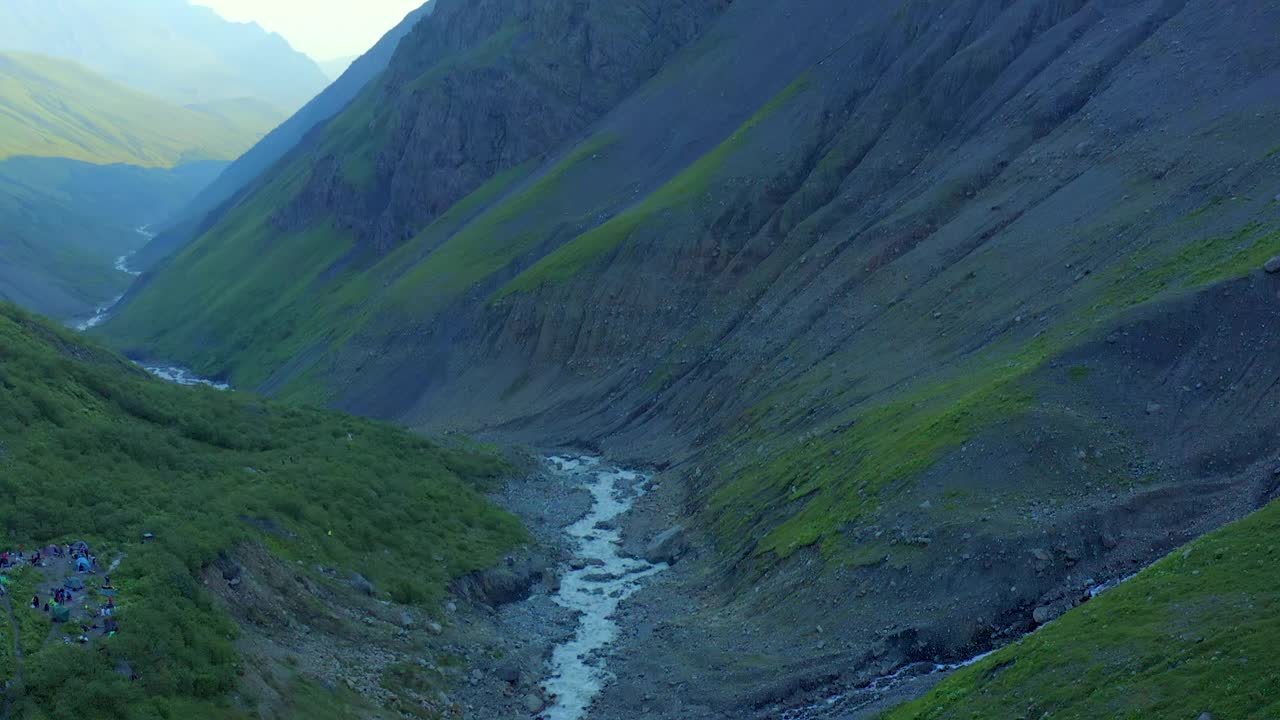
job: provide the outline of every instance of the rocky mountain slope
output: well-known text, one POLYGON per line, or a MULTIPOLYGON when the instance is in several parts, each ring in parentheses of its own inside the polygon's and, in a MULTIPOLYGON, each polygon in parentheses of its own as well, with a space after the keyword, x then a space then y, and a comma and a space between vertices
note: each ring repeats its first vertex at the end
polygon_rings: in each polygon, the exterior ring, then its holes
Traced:
POLYGON ((1280 701, 1271 690, 1280 668, 1271 650, 1280 629, 1274 576, 1279 505, 1272 504, 1252 517, 1211 534, 1174 553, 1113 592, 1085 605, 1021 642, 996 653, 957 674, 928 695, 887 715, 886 720, 998 717, 1020 712, 1027 716, 1116 717, 1147 715, 1155 717, 1266 717, 1280 712, 1280 701), (1099 675, 1115 680, 1104 685, 1098 682, 1099 675))
POLYGON ((117 84, 65 60, 18 53, 2 53, 0 65, 0 296, 61 319, 91 314, 94 307, 120 295, 132 277, 116 267, 117 259, 147 243, 149 237, 138 229, 171 214, 212 179, 225 164, 258 139, 271 125, 251 104, 213 108, 182 107, 117 84))
POLYGON ((94 0, 6 0, 0 32, 0 50, 37 53, 76 61, 113 80, 180 104, 215 103, 249 98, 269 104, 277 114, 292 113, 328 85, 328 78, 312 60, 291 48, 286 40, 255 25, 227 22, 209 8, 182 0, 132 0, 127 3, 105 3, 94 0))
POLYGON ((1280 250, 1280 63, 1273 52, 1277 7, 1189 0, 905 0, 887 3, 650 2, 439 2, 435 15, 405 38, 383 77, 258 181, 255 189, 139 289, 105 333, 124 350, 179 358, 238 384, 428 428, 463 427, 511 440, 584 446, 668 468, 645 534, 681 519, 701 551, 663 586, 672 612, 625 639, 601 717, 764 717, 827 688, 859 684, 909 663, 961 661, 1069 610, 1091 583, 1122 576, 1272 498, 1280 406, 1275 325, 1280 278, 1261 270, 1280 250))
POLYGON ((208 228, 204 221, 208 215, 229 201, 289 152, 315 127, 337 114, 368 84, 385 69, 400 41, 435 5, 430 1, 408 15, 365 54, 353 62, 342 75, 294 115, 273 130, 252 148, 238 158, 181 210, 166 216, 164 223, 157 227, 158 237, 135 255, 132 261, 134 269, 146 269, 180 249, 208 228))
POLYGON ((423 717, 457 717, 456 709, 439 694, 459 683, 468 668, 451 655, 453 625, 464 623, 444 605, 450 582, 493 565, 527 537, 516 518, 494 507, 480 494, 511 469, 506 460, 474 447, 433 445, 387 425, 262 401, 246 394, 169 385, 115 354, 6 304, 0 304, 0 483, 5 494, 4 593, 0 595, 0 674, 6 715, 55 719, 83 717, 297 718, 401 717, 404 707, 423 717), (48 579, 62 587, 67 559, 44 548, 74 544, 91 547, 98 569, 68 579, 77 623, 60 623, 48 579))

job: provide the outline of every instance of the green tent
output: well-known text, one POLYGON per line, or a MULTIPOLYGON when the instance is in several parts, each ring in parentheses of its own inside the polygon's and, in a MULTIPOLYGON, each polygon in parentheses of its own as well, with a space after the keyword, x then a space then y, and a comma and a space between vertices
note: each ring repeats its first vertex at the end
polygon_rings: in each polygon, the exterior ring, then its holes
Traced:
POLYGON ((71 576, 64 579, 64 587, 69 590, 76 591, 80 591, 84 590, 85 586, 83 582, 79 577, 71 576))
POLYGON ((52 610, 52 620, 57 623, 64 623, 69 621, 71 616, 71 608, 66 605, 59 605, 52 610))

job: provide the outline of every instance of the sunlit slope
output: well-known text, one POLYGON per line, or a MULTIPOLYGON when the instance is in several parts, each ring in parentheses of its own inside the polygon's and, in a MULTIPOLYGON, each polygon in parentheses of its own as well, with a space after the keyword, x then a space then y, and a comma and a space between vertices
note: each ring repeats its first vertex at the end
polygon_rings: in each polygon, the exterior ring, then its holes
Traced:
POLYGON ((270 128, 270 121, 261 110, 244 108, 200 111, 169 103, 102 77, 73 62, 30 54, 0 53, 0 159, 17 156, 58 157, 99 164, 125 163, 146 167, 171 167, 189 161, 234 159, 270 128))

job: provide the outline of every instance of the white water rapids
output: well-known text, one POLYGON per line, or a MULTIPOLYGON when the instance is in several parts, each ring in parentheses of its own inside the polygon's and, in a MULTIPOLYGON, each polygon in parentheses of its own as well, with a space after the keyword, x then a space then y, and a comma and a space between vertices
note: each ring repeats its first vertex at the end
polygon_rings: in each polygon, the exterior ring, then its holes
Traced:
POLYGON ((142 364, 141 366, 148 372, 161 379, 178 385, 189 386, 204 385, 225 391, 232 389, 229 384, 203 378, 196 375, 186 368, 170 365, 152 365, 142 364))
POLYGON ((606 466, 597 458, 552 457, 548 459, 554 469, 583 484, 593 494, 594 502, 589 514, 565 529, 585 567, 567 572, 555 597, 557 604, 579 613, 578 627, 572 638, 554 649, 550 664, 553 675, 543 685, 551 704, 541 717, 547 720, 580 720, 610 677, 601 652, 618 637, 618 625, 614 617, 621 603, 641 588, 643 579, 665 570, 666 564, 655 565, 640 559, 625 557, 620 552, 620 533, 613 521, 628 510, 643 491, 641 474, 606 466))

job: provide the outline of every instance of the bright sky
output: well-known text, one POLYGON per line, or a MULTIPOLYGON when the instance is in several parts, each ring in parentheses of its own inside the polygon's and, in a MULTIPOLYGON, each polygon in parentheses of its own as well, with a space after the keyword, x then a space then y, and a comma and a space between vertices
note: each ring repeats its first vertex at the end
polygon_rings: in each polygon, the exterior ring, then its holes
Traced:
POLYGON ((240 22, 255 21, 264 28, 284 36, 292 46, 317 60, 324 60, 362 54, 412 10, 422 5, 425 0, 192 0, 193 4, 211 7, 226 19, 240 22))

